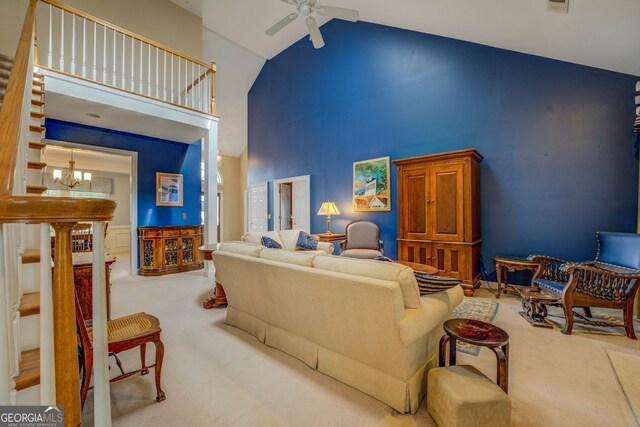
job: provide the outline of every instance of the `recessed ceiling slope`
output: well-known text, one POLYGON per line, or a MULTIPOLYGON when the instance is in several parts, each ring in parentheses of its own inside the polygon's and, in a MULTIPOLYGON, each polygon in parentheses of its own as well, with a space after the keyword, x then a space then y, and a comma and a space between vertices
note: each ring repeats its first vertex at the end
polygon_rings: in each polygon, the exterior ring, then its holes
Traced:
MULTIPOLYGON (((396 0, 392 1, 350 0, 330 0, 330 5, 359 10, 360 20, 454 38, 635 75, 640 75, 640 3, 635 0, 572 0, 568 14, 548 12, 546 0, 396 0)), ((272 37, 265 35, 264 31, 291 11, 289 5, 279 0, 171 0, 175 3, 202 17, 204 26, 231 41, 265 58, 270 59, 306 35, 307 29, 303 19, 292 23, 272 37)), ((317 24, 322 25, 328 19, 320 16, 317 24)))

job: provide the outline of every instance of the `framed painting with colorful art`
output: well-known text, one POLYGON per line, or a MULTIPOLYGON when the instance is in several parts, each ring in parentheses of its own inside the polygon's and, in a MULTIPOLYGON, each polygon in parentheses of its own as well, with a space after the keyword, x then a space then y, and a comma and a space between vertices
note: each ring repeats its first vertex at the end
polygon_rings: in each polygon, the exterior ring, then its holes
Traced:
POLYGON ((353 203, 354 211, 391 211, 389 166, 390 162, 388 156, 379 158, 355 162, 353 165, 353 203))
POLYGON ((183 206, 183 174, 175 174, 159 172, 156 172, 156 206, 183 206))

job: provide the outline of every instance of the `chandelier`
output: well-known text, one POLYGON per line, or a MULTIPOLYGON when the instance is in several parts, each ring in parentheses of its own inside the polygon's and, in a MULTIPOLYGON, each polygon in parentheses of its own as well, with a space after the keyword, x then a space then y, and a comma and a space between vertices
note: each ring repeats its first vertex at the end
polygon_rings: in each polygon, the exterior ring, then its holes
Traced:
POLYGON ((84 172, 75 169, 75 162, 73 159, 73 150, 71 150, 71 158, 69 161, 69 167, 68 171, 64 176, 61 169, 53 169, 53 181, 71 189, 77 186, 91 181, 92 176, 90 172, 84 172))

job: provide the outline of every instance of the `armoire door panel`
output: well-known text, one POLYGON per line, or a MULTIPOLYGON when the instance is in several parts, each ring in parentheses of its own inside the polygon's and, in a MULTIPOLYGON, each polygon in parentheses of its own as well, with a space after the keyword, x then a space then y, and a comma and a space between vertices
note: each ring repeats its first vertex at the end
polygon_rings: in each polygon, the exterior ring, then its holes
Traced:
POLYGON ((428 169, 421 169, 408 172, 404 174, 402 183, 404 190, 403 206, 401 208, 404 212, 403 218, 404 232, 402 238, 413 239, 427 239, 429 232, 429 219, 427 205, 429 185, 429 180, 428 169))
POLYGON ((435 240, 458 241, 463 241, 464 237, 464 185, 463 176, 464 172, 462 164, 453 164, 451 165, 440 165, 431 167, 431 176, 430 197, 429 204, 433 213, 429 216, 434 219, 431 223, 431 238, 435 240))
POLYGON ((407 261, 409 262, 427 265, 432 265, 431 248, 431 243, 408 241, 398 241, 398 259, 401 261, 407 261))
POLYGON ((432 243, 433 265, 441 271, 441 275, 467 280, 471 280, 471 273, 468 267, 468 261, 470 254, 471 247, 466 245, 452 244, 442 244, 432 243))

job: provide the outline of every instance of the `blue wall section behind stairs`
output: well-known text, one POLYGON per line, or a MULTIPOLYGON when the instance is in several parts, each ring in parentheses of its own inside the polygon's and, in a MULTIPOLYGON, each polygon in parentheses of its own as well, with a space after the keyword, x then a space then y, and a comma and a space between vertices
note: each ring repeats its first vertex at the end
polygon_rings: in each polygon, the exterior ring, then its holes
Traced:
MULTIPOLYGON (((353 24, 333 19, 321 28, 327 45, 316 51, 306 37, 266 63, 249 93, 249 182, 270 181, 281 178, 311 174, 312 232, 324 232, 325 217, 314 215, 323 200, 335 201, 342 214, 332 218, 332 231, 341 233, 348 221, 366 218, 380 224, 387 254, 396 257, 397 210, 396 167, 391 165, 392 212, 358 214, 351 209, 352 162, 389 155, 393 159, 474 147, 486 157, 481 166, 481 226, 485 267, 493 272, 492 255, 543 253, 574 260, 594 258, 596 249, 594 235, 597 230, 633 232, 636 226, 638 165, 634 158, 632 126, 634 85, 637 77, 446 38, 361 22, 353 24)), ((272 213, 272 189, 270 185, 269 208, 272 213)))
POLYGON ((46 119, 45 124, 47 138, 89 145, 134 151, 138 153, 138 226, 190 225, 200 223, 200 203, 201 187, 200 176, 201 144, 199 140, 192 145, 106 129, 50 119, 46 119), (183 207, 156 207, 156 172, 178 173, 183 175, 183 207), (187 219, 182 219, 182 213, 187 213, 187 219))

